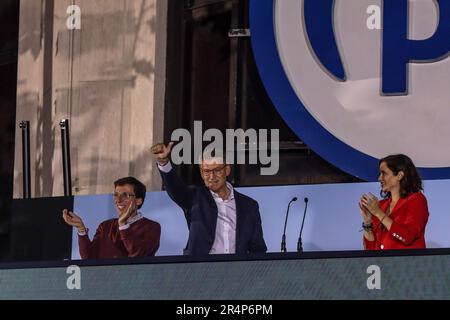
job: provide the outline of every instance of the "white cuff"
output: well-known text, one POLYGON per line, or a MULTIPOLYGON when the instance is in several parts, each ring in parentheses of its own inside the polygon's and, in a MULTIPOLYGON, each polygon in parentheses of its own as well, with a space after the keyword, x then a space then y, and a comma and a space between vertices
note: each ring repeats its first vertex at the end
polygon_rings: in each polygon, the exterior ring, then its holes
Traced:
POLYGON ((77 231, 77 233, 79 236, 83 236, 87 235, 87 232, 85 232, 81 233, 77 231))
POLYGON ((119 226, 119 230, 125 230, 129 228, 131 226, 128 224, 126 224, 122 226, 119 226))
POLYGON ((168 173, 172 170, 172 166, 170 161, 168 162, 164 165, 160 165, 159 163, 157 164, 160 171, 165 172, 163 173, 168 173))

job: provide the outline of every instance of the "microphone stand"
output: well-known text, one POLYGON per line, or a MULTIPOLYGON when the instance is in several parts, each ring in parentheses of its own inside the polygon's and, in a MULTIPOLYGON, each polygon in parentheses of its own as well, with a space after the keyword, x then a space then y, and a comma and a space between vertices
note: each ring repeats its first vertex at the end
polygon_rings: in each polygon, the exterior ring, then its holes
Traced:
POLYGON ((302 243, 302 234, 305 218, 307 210, 308 202, 308 198, 306 197, 304 198, 305 206, 302 222, 301 228, 297 245, 297 252, 303 252, 302 243))
POLYGON ((281 252, 285 253, 286 251, 286 229, 288 217, 290 206, 293 203, 291 202, 297 201, 297 197, 294 197, 289 203, 287 209, 285 220, 284 229, 282 237, 281 248, 281 252))

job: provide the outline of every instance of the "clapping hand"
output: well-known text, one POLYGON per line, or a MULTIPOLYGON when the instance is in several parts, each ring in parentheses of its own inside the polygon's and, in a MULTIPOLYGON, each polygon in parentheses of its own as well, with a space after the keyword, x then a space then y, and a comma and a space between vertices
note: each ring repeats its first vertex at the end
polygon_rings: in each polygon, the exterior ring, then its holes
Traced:
POLYGON ((380 211, 381 213, 381 209, 379 205, 379 201, 377 197, 370 193, 363 195, 360 200, 360 207, 364 208, 364 209, 372 215, 377 215, 380 211))
POLYGON ((119 215, 118 222, 119 226, 122 226, 126 224, 128 219, 131 217, 136 210, 136 205, 134 201, 131 201, 128 207, 124 212, 120 212, 119 215))
POLYGON ((366 209, 362 203, 362 197, 359 203, 358 203, 360 210, 361 215, 363 220, 366 225, 372 223, 372 214, 366 209))
POLYGON ((67 209, 64 209, 63 212, 63 218, 65 222, 69 225, 78 229, 78 232, 83 233, 87 232, 86 231, 86 229, 82 220, 79 216, 72 212, 67 209))

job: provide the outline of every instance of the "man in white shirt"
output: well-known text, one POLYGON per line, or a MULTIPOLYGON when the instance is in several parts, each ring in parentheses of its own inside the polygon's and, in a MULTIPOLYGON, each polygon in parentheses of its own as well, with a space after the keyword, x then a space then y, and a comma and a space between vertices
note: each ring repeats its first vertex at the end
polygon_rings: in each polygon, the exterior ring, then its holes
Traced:
POLYGON ((262 253, 268 251, 264 241, 258 203, 254 200, 236 191, 226 180, 231 172, 231 167, 223 162, 222 158, 215 157, 202 159, 200 166, 200 172, 205 185, 200 187, 188 187, 178 176, 173 169, 169 159, 173 143, 166 145, 161 143, 153 146, 152 151, 154 157, 157 162, 165 186, 170 198, 183 209, 189 230, 189 238, 184 253, 189 255, 262 253))

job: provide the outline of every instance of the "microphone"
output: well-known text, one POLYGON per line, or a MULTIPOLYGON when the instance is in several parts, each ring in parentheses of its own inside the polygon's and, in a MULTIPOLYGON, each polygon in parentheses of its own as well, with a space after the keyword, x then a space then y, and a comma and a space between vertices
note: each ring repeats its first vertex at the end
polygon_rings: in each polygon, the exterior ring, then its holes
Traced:
POLYGON ((307 210, 308 202, 308 198, 306 197, 304 198, 305 206, 302 223, 297 245, 297 252, 303 252, 302 243, 302 237, 301 239, 304 223, 307 210))
POLYGON ((284 229, 282 237, 281 248, 281 252, 286 252, 286 229, 288 217, 288 215, 291 203, 295 201, 297 201, 297 197, 293 197, 295 198, 292 198, 288 205, 285 220, 284 229))

